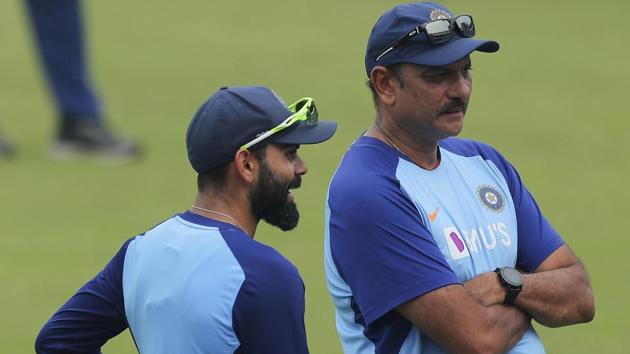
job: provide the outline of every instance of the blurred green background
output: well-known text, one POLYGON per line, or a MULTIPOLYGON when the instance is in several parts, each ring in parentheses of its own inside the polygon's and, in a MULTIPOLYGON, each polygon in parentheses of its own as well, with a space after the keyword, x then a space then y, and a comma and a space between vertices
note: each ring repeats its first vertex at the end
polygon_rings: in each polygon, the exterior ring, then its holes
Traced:
MULTIPOLYGON (((220 86, 261 84, 270 86, 288 101, 307 95, 316 98, 321 116, 339 121, 339 131, 329 143, 300 150, 311 168, 296 196, 303 217, 297 230, 285 234, 266 226, 260 227, 256 238, 277 248, 299 267, 307 288, 306 322, 311 353, 340 353, 331 301, 326 290, 322 262, 323 206, 328 181, 348 145, 372 122, 373 108, 365 82, 363 58, 367 37, 375 20, 396 2, 388 1, 165 1, 84 1, 93 75, 111 123, 118 131, 141 140, 149 153, 139 164, 111 167, 92 162, 53 162, 45 155, 56 125, 55 114, 35 55, 21 0, 0 1, 0 128, 21 150, 16 160, 0 162, 0 353, 30 353, 39 328, 74 291, 101 269, 126 239, 189 207, 195 192, 195 176, 186 159, 184 137, 188 121, 200 103, 220 86)), ((630 343, 628 320, 630 289, 624 257, 630 244, 626 237, 630 140, 628 86, 630 82, 628 2, 607 0, 594 2, 560 1, 460 1, 445 1, 454 12, 474 14, 479 37, 494 38, 503 46, 496 55, 473 54, 474 91, 463 136, 488 142, 501 150, 516 166, 550 220, 585 263, 591 275, 597 303, 597 316, 592 323, 560 329, 538 327, 549 353, 627 353, 630 343)), ((128 331, 106 344, 105 353, 135 353, 128 331)))

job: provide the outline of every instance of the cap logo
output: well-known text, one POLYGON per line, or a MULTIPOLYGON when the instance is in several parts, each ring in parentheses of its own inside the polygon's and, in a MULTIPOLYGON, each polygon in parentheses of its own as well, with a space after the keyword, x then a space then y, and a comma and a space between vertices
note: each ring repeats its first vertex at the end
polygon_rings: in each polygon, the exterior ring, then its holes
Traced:
POLYGON ((440 9, 432 9, 432 10, 429 15, 431 21, 432 20, 433 21, 441 19, 449 19, 453 17, 452 15, 445 11, 440 9))
POLYGON ((287 107, 288 106, 284 100, 272 90, 270 90, 271 92, 275 97, 278 101, 279 102, 285 107, 287 107))
POLYGON ((255 138, 257 138, 267 133, 267 131, 263 131, 263 132, 256 134, 255 138))

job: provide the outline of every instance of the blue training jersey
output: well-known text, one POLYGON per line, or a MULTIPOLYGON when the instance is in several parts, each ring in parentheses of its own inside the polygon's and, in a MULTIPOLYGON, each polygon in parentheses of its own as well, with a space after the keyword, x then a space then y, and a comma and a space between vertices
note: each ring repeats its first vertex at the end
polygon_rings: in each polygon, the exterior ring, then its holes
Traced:
MULTIPOLYGON (((362 354, 373 353, 430 354, 444 352, 439 346, 395 310, 398 306, 424 294, 448 285, 462 283, 480 274, 505 266, 517 267, 531 273, 564 242, 544 217, 514 168, 495 149, 480 143, 453 137, 439 142, 440 164, 435 170, 423 170, 398 151, 374 138, 362 136, 349 149, 330 183, 326 209, 324 262, 328 286, 336 308, 336 325, 345 353, 362 354)), ((544 353, 544 346, 531 326, 510 353, 544 353)))
POLYGON ((297 270, 289 261, 273 249, 256 241, 235 226, 204 217, 187 211, 169 219, 143 234, 128 240, 114 257, 98 275, 82 287, 48 322, 41 331, 36 342, 36 352, 41 353, 71 352, 98 353, 105 342, 128 327, 140 353, 287 353, 308 353, 304 323, 304 286, 297 270))

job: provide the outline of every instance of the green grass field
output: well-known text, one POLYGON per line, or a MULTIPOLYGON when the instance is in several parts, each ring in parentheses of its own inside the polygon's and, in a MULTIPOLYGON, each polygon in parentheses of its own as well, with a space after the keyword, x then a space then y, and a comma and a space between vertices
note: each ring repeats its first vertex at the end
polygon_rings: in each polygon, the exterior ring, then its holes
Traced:
MULTIPOLYGON (((126 239, 189 207, 195 192, 195 177, 186 159, 184 137, 186 127, 197 106, 221 85, 263 84, 271 87, 288 101, 308 95, 316 98, 321 117, 339 121, 338 133, 328 144, 301 149, 311 169, 296 197, 303 215, 299 228, 286 234, 266 226, 260 227, 256 238, 278 249, 299 267, 307 288, 306 322, 311 353, 341 353, 335 329, 333 307, 325 286, 322 261, 323 205, 327 183, 348 145, 372 123, 373 111, 364 76, 363 55, 370 28, 381 13, 395 4, 390 1, 268 1, 264 2, 202 1, 85 1, 94 77, 114 127, 141 140, 149 153, 141 163, 113 168, 93 162, 52 162, 45 155, 55 125, 54 110, 34 54, 20 0, 0 1, 0 128, 20 147, 20 158, 0 164, 0 353, 30 353, 39 328, 68 297, 103 266, 126 239)), ((480 37, 497 39, 503 47, 496 55, 474 54, 474 91, 463 136, 494 144, 514 163, 550 220, 588 267, 596 295, 597 313, 593 323, 560 329, 538 327, 549 353, 627 353, 630 343, 628 319, 630 291, 624 256, 630 244, 626 237, 630 167, 628 89, 630 75, 627 16, 630 3, 610 0, 594 2, 555 1, 502 2, 488 0, 445 2, 452 10, 474 15, 480 37)), ((107 353, 135 353, 128 331, 104 346, 107 353)))

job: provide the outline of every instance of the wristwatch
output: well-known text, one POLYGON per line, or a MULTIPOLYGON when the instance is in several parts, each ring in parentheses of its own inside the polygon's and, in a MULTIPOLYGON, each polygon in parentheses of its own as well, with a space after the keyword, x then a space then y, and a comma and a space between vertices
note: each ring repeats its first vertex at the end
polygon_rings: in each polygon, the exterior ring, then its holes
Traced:
POLYGON ((507 293, 503 303, 507 305, 512 305, 519 293, 521 292, 523 283, 522 275, 519 271, 512 267, 502 267, 495 270, 498 276, 500 282, 503 287, 507 289, 507 293))

